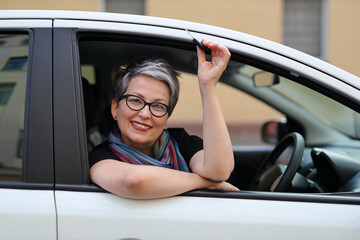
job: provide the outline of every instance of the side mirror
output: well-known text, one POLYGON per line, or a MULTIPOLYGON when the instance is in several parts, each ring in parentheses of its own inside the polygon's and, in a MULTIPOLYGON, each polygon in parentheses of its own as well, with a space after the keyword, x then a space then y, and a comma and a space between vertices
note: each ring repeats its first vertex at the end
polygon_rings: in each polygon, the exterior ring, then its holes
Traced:
POLYGON ((278 120, 270 121, 263 124, 261 131, 262 140, 268 143, 275 144, 285 136, 288 132, 288 126, 285 119, 280 119, 278 120))
POLYGON ((270 72, 259 72, 254 74, 253 74, 252 78, 254 83, 254 86, 257 87, 266 87, 274 85, 280 83, 279 76, 274 74, 270 72))

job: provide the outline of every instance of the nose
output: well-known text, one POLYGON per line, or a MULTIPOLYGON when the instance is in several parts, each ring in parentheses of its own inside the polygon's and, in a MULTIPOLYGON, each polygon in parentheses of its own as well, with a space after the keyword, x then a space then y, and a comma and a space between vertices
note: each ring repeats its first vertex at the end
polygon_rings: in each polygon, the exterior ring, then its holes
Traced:
POLYGON ((148 105, 146 106, 142 109, 139 111, 139 116, 143 118, 149 118, 151 117, 150 106, 148 105))

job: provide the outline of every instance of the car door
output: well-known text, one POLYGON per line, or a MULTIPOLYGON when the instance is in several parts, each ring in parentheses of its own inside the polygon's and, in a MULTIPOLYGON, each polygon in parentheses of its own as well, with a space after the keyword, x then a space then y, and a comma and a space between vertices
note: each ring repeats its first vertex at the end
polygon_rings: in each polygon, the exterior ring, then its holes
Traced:
MULTIPOLYGON (((116 39, 121 37, 124 42, 136 43, 140 42, 153 47, 164 45, 169 48, 190 49, 195 52, 191 41, 180 27, 181 23, 174 27, 161 27, 161 23, 149 23, 147 18, 142 25, 139 18, 123 17, 118 19, 112 14, 112 21, 70 20, 54 20, 54 102, 55 196, 57 209, 58 239, 237 239, 241 238, 274 239, 337 239, 341 238, 356 239, 360 231, 357 221, 360 215, 358 199, 338 196, 332 197, 307 194, 273 193, 244 191, 236 192, 222 192, 206 190, 194 191, 173 197, 153 200, 132 200, 119 197, 105 191, 89 182, 87 153, 89 148, 87 138, 86 107, 83 100, 84 90, 81 74, 81 56, 79 52, 79 39, 92 35, 89 41, 95 43, 103 41, 114 51, 111 44, 116 39)), ((209 35, 207 37, 225 44, 235 53, 247 56, 257 54, 265 59, 275 61, 281 59, 290 65, 295 63, 271 52, 242 43, 209 35)), ((101 61, 101 49, 94 48, 93 57, 101 61)), ((322 75, 323 74, 302 65, 302 70, 322 75)), ((110 76, 111 68, 108 68, 110 76)))
POLYGON ((0 18, 0 151, 0 239, 56 239, 56 217, 53 184, 52 109, 52 22, 48 20, 10 19, 18 16, 12 16, 5 20, 0 18))

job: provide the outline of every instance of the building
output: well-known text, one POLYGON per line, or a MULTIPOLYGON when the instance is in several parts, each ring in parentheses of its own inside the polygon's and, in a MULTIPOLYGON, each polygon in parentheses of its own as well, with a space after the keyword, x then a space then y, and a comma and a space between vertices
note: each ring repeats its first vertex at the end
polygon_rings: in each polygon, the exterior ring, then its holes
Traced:
MULTIPOLYGON (((227 28, 247 33, 290 46, 327 61, 360 77, 360 46, 357 41, 360 37, 360 30, 356 25, 360 20, 360 1, 354 0, 229 0, 222 1, 212 0, 184 0, 180 1, 174 0, 41 0, 1 0, 0 9, 34 9, 67 10, 100 11, 139 14, 193 21, 227 28)), ((281 114, 246 95, 239 95, 226 86, 219 85, 220 100, 225 104, 223 110, 229 128, 234 135, 233 139, 241 143, 259 144, 259 131, 261 124, 268 120, 284 117, 281 114), (240 103, 240 110, 234 111, 226 101, 230 94, 232 101, 240 103), (253 109, 263 109, 254 113, 253 109)), ((180 96, 179 104, 170 120, 170 125, 182 125, 199 132, 202 117, 200 96, 197 90, 192 90, 197 92, 188 97, 180 96)), ((188 85, 183 82, 182 87, 188 89, 198 89, 196 85, 188 85)))

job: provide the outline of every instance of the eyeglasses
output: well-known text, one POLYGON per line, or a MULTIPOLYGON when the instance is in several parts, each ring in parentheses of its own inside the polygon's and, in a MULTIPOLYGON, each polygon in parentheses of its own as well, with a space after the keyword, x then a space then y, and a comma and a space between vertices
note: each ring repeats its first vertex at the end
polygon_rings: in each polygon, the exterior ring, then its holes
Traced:
POLYGON ((162 103, 156 102, 150 102, 152 103, 147 102, 141 98, 137 96, 129 94, 125 94, 127 95, 123 95, 120 99, 121 100, 125 98, 126 99, 126 103, 129 108, 136 111, 140 111, 141 110, 147 105, 149 106, 149 109, 152 115, 154 115, 156 117, 163 117, 168 112, 169 108, 168 106, 162 103))

